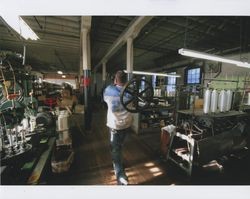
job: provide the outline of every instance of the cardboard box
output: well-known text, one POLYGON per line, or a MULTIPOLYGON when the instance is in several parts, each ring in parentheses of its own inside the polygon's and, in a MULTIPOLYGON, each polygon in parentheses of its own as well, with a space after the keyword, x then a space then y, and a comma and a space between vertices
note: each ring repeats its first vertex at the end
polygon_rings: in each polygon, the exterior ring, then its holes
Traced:
POLYGON ((68 98, 63 98, 59 104, 59 105, 61 108, 65 108, 66 106, 70 108, 73 106, 73 100, 68 98))
POLYGON ((195 108, 198 109, 202 109, 203 107, 203 101, 205 100, 201 99, 196 99, 195 102, 195 108))
POLYGON ((84 105, 77 104, 76 106, 75 104, 75 107, 74 112, 77 113, 84 114, 84 105))
POLYGON ((46 100, 46 96, 44 95, 40 95, 42 96, 38 96, 37 99, 39 101, 45 101, 46 100))

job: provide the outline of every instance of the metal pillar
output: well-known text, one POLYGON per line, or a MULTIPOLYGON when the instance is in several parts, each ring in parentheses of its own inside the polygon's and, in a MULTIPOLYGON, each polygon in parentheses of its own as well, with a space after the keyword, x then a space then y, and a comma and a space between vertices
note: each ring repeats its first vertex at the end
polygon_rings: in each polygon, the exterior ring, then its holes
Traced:
POLYGON ((102 65, 102 76, 103 84, 103 88, 107 87, 106 86, 106 62, 103 62, 102 65))
POLYGON ((127 72, 128 82, 133 76, 133 72, 132 74, 133 70, 133 38, 131 37, 130 36, 127 40, 127 72))
POLYGON ((96 99, 97 95, 97 87, 96 74, 97 76, 96 72, 96 70, 93 75, 94 85, 94 96, 96 99))
POLYGON ((83 56, 82 49, 83 42, 82 39, 82 30, 81 28, 80 41, 80 54, 79 69, 78 77, 79 89, 80 93, 79 100, 80 104, 84 104, 84 96, 83 81, 83 58, 82 54, 83 56))
POLYGON ((92 114, 92 106, 90 98, 91 98, 90 85, 91 81, 90 76, 91 78, 91 72, 90 53, 90 35, 89 35, 91 24, 91 17, 82 17, 81 20, 81 29, 82 49, 82 56, 83 76, 83 81, 84 97, 85 117, 85 129, 88 130, 92 129, 91 128, 92 114))

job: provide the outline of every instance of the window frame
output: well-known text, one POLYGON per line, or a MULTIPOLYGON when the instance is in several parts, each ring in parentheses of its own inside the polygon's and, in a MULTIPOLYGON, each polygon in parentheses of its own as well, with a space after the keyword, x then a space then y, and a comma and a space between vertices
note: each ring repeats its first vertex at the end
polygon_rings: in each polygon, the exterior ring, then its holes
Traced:
POLYGON ((185 83, 186 85, 190 85, 201 84, 202 76, 203 70, 202 72, 202 67, 198 66, 189 66, 191 67, 187 67, 185 70, 185 83), (199 82, 197 83, 188 83, 188 71, 193 69, 200 69, 199 82))
MULTIPOLYGON (((165 90, 167 91, 170 90, 172 92, 176 92, 177 78, 175 77, 167 77, 165 78, 166 86, 165 90), (170 84, 169 78, 175 78, 175 84, 170 84), (170 87, 171 87, 171 89, 167 89, 170 87)), ((172 72, 168 72, 168 74, 175 74, 176 76, 177 72, 175 71, 170 71, 172 72)))

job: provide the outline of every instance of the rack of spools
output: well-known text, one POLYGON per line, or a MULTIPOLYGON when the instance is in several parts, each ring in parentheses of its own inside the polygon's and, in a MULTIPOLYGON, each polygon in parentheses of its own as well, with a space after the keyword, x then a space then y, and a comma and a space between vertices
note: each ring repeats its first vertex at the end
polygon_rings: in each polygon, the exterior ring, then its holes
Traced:
POLYGON ((233 99, 233 91, 229 89, 227 90, 223 89, 219 90, 220 89, 214 89, 206 88, 204 92, 204 100, 203 111, 205 114, 212 113, 223 112, 227 112, 231 110, 233 99))
POLYGON ((209 80, 208 86, 204 88, 203 109, 203 113, 205 114, 214 113, 212 114, 219 113, 223 113, 228 112, 233 109, 234 103, 234 96, 236 92, 237 94, 238 89, 239 79, 238 77, 237 80, 222 79, 218 79, 208 78, 203 80, 209 80), (215 81, 216 83, 217 81, 222 82, 226 85, 226 84, 231 83, 229 84, 235 83, 235 87, 231 85, 232 88, 228 88, 228 86, 225 86, 225 88, 214 86, 210 83, 215 81))
POLYGON ((53 154, 52 161, 52 171, 55 173, 60 173, 68 171, 73 161, 74 153, 72 146, 72 140, 69 125, 69 120, 70 112, 67 110, 59 110, 59 108, 56 108, 56 113, 58 120, 57 118, 56 127, 57 135, 56 146, 53 154))
POLYGON ((247 110, 245 111, 250 112, 250 73, 247 75, 246 75, 243 81, 244 85, 243 86, 243 94, 241 104, 241 110, 247 110))

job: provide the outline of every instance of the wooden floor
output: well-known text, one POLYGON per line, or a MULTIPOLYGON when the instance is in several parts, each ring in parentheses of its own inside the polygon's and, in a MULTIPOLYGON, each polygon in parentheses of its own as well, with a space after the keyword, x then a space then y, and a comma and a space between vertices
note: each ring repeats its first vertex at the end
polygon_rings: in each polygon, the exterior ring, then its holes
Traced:
MULTIPOLYGON (((129 184, 134 185, 179 185, 202 184, 209 184, 213 185, 220 184, 250 184, 249 178, 242 177, 244 174, 239 179, 238 175, 223 177, 217 175, 213 176, 209 174, 207 175, 199 175, 201 177, 189 179, 181 170, 170 164, 166 164, 160 157, 159 151, 160 145, 160 132, 158 133, 151 133, 144 135, 137 135, 133 133, 129 134, 125 142, 124 149, 124 159, 125 169, 129 179, 129 184)), ((72 132, 75 156, 74 155, 74 160, 69 171, 61 174, 52 174, 48 180, 48 184, 55 185, 117 185, 112 166, 109 144, 109 137, 108 130, 105 124, 106 120, 106 109, 100 109, 93 112, 92 130, 89 132, 83 135, 76 130, 72 132)))
MULTIPOLYGON (((108 130, 105 124, 106 113, 105 109, 93 114, 92 131, 84 135, 80 135, 80 132, 72 132, 77 135, 73 135, 73 140, 78 143, 74 144, 75 159, 68 173, 62 174, 54 174, 50 179, 49 184, 76 185, 116 185, 116 181, 112 165, 109 144, 109 137, 108 130)), ((154 152, 143 143, 140 140, 136 134, 130 133, 126 139, 123 152, 124 152, 124 163, 126 172, 129 178, 129 183, 134 185, 141 184, 164 184, 169 185, 176 183, 168 177, 166 177, 166 172, 155 156, 154 152)), ((153 137, 159 137, 158 134, 153 137)))

